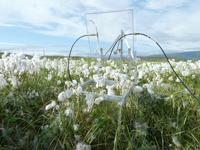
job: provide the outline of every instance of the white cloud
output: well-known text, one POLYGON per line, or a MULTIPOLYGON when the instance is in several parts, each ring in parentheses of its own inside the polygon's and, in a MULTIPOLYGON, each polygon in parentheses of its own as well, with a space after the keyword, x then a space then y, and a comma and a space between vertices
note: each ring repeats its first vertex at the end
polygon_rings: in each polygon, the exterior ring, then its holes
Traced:
MULTIPOLYGON (((152 36, 168 49, 176 49, 194 47, 199 47, 200 43, 200 32, 199 28, 200 24, 200 8, 199 10, 200 2, 197 0, 192 1, 186 0, 145 0, 141 1, 137 0, 86 0, 19 0, 15 1, 11 0, 0 0, 0 28, 17 26, 23 28, 30 28, 30 30, 43 34, 55 36, 74 37, 82 34, 86 32, 84 18, 84 14, 87 12, 103 11, 108 10, 124 9, 134 7, 135 31, 147 33, 152 36)), ((127 25, 127 27, 123 26, 125 28, 130 28, 130 20, 129 16, 120 14, 110 18, 105 16, 101 17, 94 17, 98 25, 103 24, 98 28, 106 37, 112 39, 116 34, 121 25, 127 25)))
POLYGON ((149 9, 136 9, 135 18, 136 30, 142 32, 146 33, 150 35, 160 42, 161 45, 165 48, 169 50, 198 50, 196 49, 192 49, 192 47, 196 48, 200 47, 200 32, 199 28, 200 24, 200 20, 197 18, 200 18, 200 11, 199 7, 200 5, 200 1, 194 0, 196 1, 190 1, 190 3, 184 4, 187 0, 177 1, 173 1, 167 0, 165 4, 164 0, 162 5, 160 0, 158 1, 151 0, 145 4, 144 3, 144 7, 150 6, 149 3, 152 3, 152 7, 154 10, 149 9), (155 4, 153 8, 153 6, 153 2, 155 2, 155 4))
POLYGON ((125 0, 127 1, 120 0, 117 2, 114 0, 56 0, 20 0, 16 1, 10 0, 0 0, 0 22, 1 22, 0 26, 8 26, 12 25, 19 26, 23 26, 34 27, 32 28, 41 33, 46 34, 60 36, 71 36, 79 34, 82 32, 85 32, 84 22, 83 17, 86 12, 95 11, 99 11, 113 9, 126 8, 131 6, 131 0, 125 0))
POLYGON ((159 10, 160 10, 171 7, 180 7, 184 5, 189 2, 191 1, 187 0, 148 0, 146 3, 146 7, 150 9, 159 10))

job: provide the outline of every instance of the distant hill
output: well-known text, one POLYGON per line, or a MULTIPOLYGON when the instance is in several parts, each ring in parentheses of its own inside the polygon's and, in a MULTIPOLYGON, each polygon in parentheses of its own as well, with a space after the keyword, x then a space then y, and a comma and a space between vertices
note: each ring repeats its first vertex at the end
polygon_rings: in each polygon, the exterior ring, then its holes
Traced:
POLYGON ((173 57, 183 59, 189 59, 194 60, 192 59, 198 60, 196 59, 200 60, 200 51, 192 51, 188 52, 184 52, 178 53, 169 54, 170 57, 173 57))
MULTIPOLYGON (((187 51, 187 52, 171 53, 168 54, 167 52, 167 56, 171 59, 174 59, 172 58, 179 60, 200 60, 200 51, 187 51)), ((138 58, 143 60, 156 61, 163 61, 164 57, 162 54, 160 54, 158 55, 143 56, 139 56, 138 58)), ((51 56, 46 56, 46 57, 54 59, 55 58, 63 58, 67 56, 49 55, 51 56)), ((31 55, 26 55, 26 56, 31 58, 33 56, 31 55)), ((3 53, 1 51, 0 54, 0 59, 3 53)), ((73 56, 75 58, 77 57, 78 58, 82 56, 73 56)))
MULTIPOLYGON (((167 55, 170 59, 175 58, 173 59, 188 60, 200 60, 200 51, 190 51, 186 52, 172 53, 167 54, 167 55)), ((159 60, 164 58, 164 55, 160 55, 162 54, 158 55, 154 55, 143 57, 141 57, 141 59, 150 60, 157 60, 157 59, 159 60)))

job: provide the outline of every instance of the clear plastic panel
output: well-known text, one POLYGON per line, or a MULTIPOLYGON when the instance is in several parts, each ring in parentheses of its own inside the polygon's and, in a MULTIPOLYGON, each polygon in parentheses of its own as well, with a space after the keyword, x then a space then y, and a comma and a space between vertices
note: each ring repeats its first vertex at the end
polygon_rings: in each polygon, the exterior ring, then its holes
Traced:
MULTIPOLYGON (((110 47, 118 37, 122 36, 122 34, 133 33, 134 29, 133 20, 133 12, 132 8, 127 10, 112 11, 102 12, 90 13, 86 14, 86 25, 87 33, 90 34, 98 33, 98 38, 96 37, 90 37, 89 36, 88 41, 90 52, 90 57, 99 57, 108 58, 110 52, 108 51, 110 47)), ((115 48, 112 54, 112 58, 122 58, 127 59, 133 56, 134 54, 134 36, 130 36, 125 38, 121 41, 116 44, 115 48)))

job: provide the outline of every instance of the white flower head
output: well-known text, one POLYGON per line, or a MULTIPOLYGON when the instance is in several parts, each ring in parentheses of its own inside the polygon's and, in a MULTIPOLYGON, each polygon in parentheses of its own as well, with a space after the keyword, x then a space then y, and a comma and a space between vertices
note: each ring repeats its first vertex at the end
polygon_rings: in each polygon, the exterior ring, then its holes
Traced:
POLYGON ((182 147, 181 143, 179 142, 181 141, 179 141, 177 136, 172 136, 172 141, 176 146, 180 148, 181 147, 182 147))
POLYGON ((62 92, 58 95, 58 101, 62 101, 66 100, 65 92, 64 91, 62 92))
POLYGON ((73 87, 77 85, 78 83, 76 80, 72 80, 72 83, 71 84, 73 87))
POLYGON ((171 76, 167 79, 170 81, 173 81, 173 76, 171 76))
POLYGON ((97 75, 93 75, 93 79, 96 83, 96 88, 97 88, 105 86, 106 82, 105 78, 103 77, 101 77, 97 75))
POLYGON ((73 93, 72 89, 68 89, 65 91, 61 92, 58 96, 58 101, 64 101, 70 98, 73 94, 73 93))
POLYGON ((80 83, 84 83, 84 79, 82 78, 80 78, 80 83))
POLYGON ((78 131, 79 127, 79 124, 75 124, 73 125, 74 131, 78 131))
POLYGON ((149 94, 154 94, 153 88, 153 84, 151 83, 147 83, 149 84, 144 84, 143 87, 145 87, 147 90, 149 94))
POLYGON ((70 81, 65 81, 65 85, 68 87, 70 87, 71 83, 70 81))
POLYGON ((52 74, 48 74, 47 80, 50 81, 52 78, 52 74))
POLYGON ((83 90, 81 86, 78 86, 75 91, 77 95, 81 95, 81 94, 83 90))
POLYGON ((180 81, 178 77, 176 80, 176 82, 178 82, 179 84, 180 81))
POLYGON ((76 146, 76 150, 91 150, 91 146, 83 143, 81 142, 79 142, 76 146))
POLYGON ((91 111, 92 108, 94 103, 94 95, 91 93, 87 93, 86 96, 86 103, 88 107, 87 110, 90 111, 91 111))
POLYGON ((14 88, 17 88, 20 84, 20 83, 16 77, 14 75, 13 77, 9 79, 11 84, 14 88))
POLYGON ((7 79, 5 79, 3 74, 0 74, 0 89, 2 89, 8 85, 8 84, 6 80, 7 79))
POLYGON ((148 124, 146 123, 135 122, 135 127, 139 134, 142 135, 146 135, 148 127, 148 124))
POLYGON ((73 94, 73 93, 72 89, 67 89, 65 92, 66 98, 70 98, 73 94))
POLYGON ((133 88, 133 92, 137 94, 141 94, 139 93, 143 92, 143 88, 140 86, 136 86, 133 88))
POLYGON ((115 95, 114 89, 115 85, 109 86, 107 84, 106 88, 107 90, 107 94, 110 95, 110 96, 115 95))
POLYGON ((68 117, 72 117, 74 115, 74 111, 70 108, 67 108, 65 111, 65 115, 68 117))
POLYGON ((55 107, 56 106, 56 102, 54 101, 53 100, 50 104, 46 105, 45 110, 47 110, 47 111, 55 107))
POLYGON ((101 97, 96 98, 94 102, 94 103, 98 105, 103 101, 104 101, 104 99, 101 95, 101 97))
POLYGON ((59 79, 57 82, 57 85, 60 85, 62 83, 59 79))

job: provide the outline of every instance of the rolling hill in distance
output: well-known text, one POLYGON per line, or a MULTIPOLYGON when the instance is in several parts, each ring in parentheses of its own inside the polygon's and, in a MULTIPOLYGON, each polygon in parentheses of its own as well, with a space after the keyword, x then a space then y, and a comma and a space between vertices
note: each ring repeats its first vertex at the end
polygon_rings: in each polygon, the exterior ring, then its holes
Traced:
MULTIPOLYGON (((187 51, 185 52, 168 53, 170 54, 167 53, 167 56, 172 59, 174 58, 174 59, 189 60, 200 60, 200 51, 187 51)), ((156 59, 163 59, 164 57, 164 55, 160 54, 158 55, 153 55, 142 57, 140 58, 143 59, 151 59, 149 60, 156 59)))

